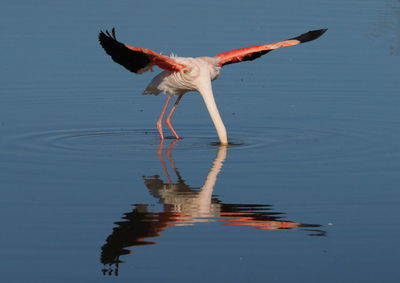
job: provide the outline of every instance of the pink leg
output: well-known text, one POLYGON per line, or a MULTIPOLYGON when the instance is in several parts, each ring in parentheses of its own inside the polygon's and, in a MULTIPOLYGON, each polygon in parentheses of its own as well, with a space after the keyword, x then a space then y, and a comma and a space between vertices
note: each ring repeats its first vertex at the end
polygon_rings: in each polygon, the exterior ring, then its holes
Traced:
POLYGON ((162 120, 164 116, 168 106, 169 102, 171 98, 171 96, 167 96, 167 99, 162 111, 162 112, 157 122, 157 128, 160 136, 160 140, 163 141, 164 139, 164 137, 162 129, 162 120))
POLYGON ((171 110, 166 119, 166 123, 169 128, 175 137, 176 139, 180 139, 180 138, 176 132, 173 128, 171 122, 170 123, 170 118, 171 118, 175 110, 181 99, 183 95, 182 93, 177 99, 171 110))

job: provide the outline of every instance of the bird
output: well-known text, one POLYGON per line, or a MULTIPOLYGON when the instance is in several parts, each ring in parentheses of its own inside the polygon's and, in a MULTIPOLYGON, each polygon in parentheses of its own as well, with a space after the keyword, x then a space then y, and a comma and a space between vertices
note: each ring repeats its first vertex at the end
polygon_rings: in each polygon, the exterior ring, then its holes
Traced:
POLYGON ((112 28, 111 33, 107 30, 99 32, 98 39, 100 44, 113 61, 121 65, 131 72, 138 74, 142 74, 148 71, 153 71, 153 67, 156 66, 164 70, 153 78, 144 91, 144 94, 150 94, 157 95, 161 93, 167 94, 167 98, 159 118, 156 123, 161 143, 164 139, 162 123, 172 96, 177 96, 175 102, 165 120, 166 124, 176 139, 181 139, 174 129, 171 122, 171 118, 183 96, 187 92, 194 91, 199 93, 203 99, 217 133, 220 145, 229 145, 228 140, 227 131, 220 114, 213 94, 212 85, 212 81, 218 78, 221 68, 231 64, 246 61, 251 61, 260 57, 275 49, 292 46, 311 41, 318 38, 328 30, 325 29, 312 30, 290 39, 269 44, 257 45, 233 50, 226 52, 219 53, 213 56, 193 57, 179 57, 175 55, 167 56, 156 52, 150 49, 133 46, 118 41, 116 37, 115 28, 112 28))

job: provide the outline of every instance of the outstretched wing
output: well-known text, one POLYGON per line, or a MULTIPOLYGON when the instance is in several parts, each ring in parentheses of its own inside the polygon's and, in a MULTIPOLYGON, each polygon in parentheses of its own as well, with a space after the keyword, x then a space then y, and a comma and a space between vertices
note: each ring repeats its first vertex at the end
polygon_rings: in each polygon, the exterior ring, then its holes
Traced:
POLYGON ((152 66, 156 65, 165 70, 178 71, 186 67, 185 65, 178 63, 170 57, 159 54, 149 49, 136 47, 121 43, 116 39, 115 30, 113 27, 111 34, 107 31, 99 33, 99 42, 106 52, 116 63, 120 64, 130 71, 136 73, 140 74, 149 70, 152 66))
POLYGON ((220 66, 222 66, 234 63, 253 60, 262 56, 271 51, 282 47, 293 46, 302 43, 314 40, 321 36, 321 35, 327 31, 327 29, 322 29, 318 30, 313 30, 291 39, 283 41, 270 44, 253 46, 239 49, 217 54, 215 56, 219 61, 220 66))

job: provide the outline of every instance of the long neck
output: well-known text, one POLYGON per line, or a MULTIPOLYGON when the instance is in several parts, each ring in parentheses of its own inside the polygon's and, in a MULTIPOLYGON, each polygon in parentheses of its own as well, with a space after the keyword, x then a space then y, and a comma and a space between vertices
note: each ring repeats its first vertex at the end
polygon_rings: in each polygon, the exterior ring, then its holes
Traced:
POLYGON ((216 129, 221 145, 228 145, 227 132, 224 124, 218 110, 213 94, 211 85, 211 81, 206 80, 205 79, 199 87, 199 91, 206 105, 207 109, 216 129))

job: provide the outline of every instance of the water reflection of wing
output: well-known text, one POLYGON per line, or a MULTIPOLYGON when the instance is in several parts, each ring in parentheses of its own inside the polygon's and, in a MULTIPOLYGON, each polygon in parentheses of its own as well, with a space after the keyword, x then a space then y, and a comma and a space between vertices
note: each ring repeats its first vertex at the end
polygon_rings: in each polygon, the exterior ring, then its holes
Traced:
POLYGON ((222 204, 221 214, 219 220, 223 225, 238 226, 250 227, 267 230, 303 230, 308 231, 310 236, 324 236, 327 231, 317 229, 323 225, 315 224, 307 224, 284 220, 285 213, 272 211, 272 205, 246 204, 222 204))
MULTIPOLYGON (((315 236, 324 236, 326 232, 317 228, 322 225, 306 224, 284 220, 284 213, 272 211, 272 206, 259 204, 225 204, 213 195, 213 190, 227 153, 227 147, 221 146, 218 151, 211 168, 202 187, 198 188, 191 187, 185 183, 174 163, 171 155, 171 151, 167 149, 167 156, 178 179, 174 184, 170 176, 162 156, 162 147, 158 151, 158 156, 165 173, 167 181, 163 181, 158 175, 143 178, 145 185, 152 196, 158 199, 158 202, 162 204, 163 208, 161 212, 152 212, 149 205, 135 205, 132 211, 123 215, 124 221, 116 222, 117 226, 113 230, 112 234, 107 238, 106 243, 102 248, 101 263, 116 266, 114 271, 117 275, 121 255, 132 253, 131 249, 125 248, 153 244, 157 243, 145 239, 157 237, 168 227, 187 225, 193 225, 200 222, 219 222, 223 225, 249 227, 258 229, 279 230, 304 230, 315 236)), ((104 269, 104 273, 113 273, 112 269, 104 269)))
POLYGON ((133 252, 131 249, 125 249, 128 247, 151 245, 157 243, 146 239, 160 236, 160 233, 164 231, 166 227, 177 221, 175 213, 169 212, 160 212, 158 213, 150 212, 147 205, 135 205, 132 211, 124 214, 123 221, 115 222, 116 226, 113 230, 110 236, 106 239, 106 243, 102 246, 101 261, 103 264, 114 265, 112 264, 118 265, 122 261, 118 258, 122 255, 129 254, 133 252))

